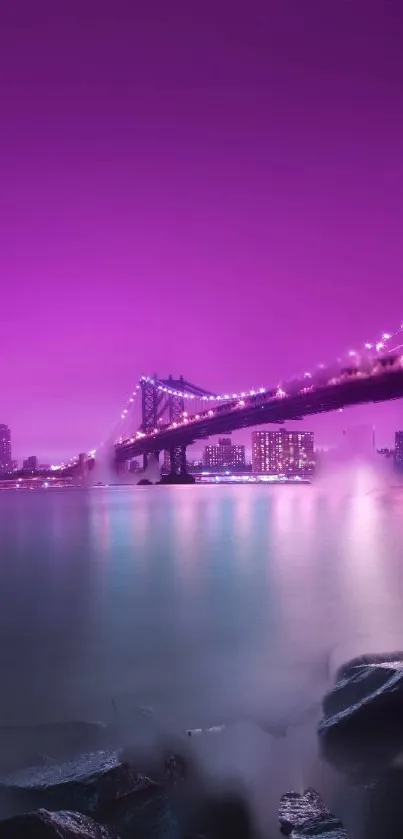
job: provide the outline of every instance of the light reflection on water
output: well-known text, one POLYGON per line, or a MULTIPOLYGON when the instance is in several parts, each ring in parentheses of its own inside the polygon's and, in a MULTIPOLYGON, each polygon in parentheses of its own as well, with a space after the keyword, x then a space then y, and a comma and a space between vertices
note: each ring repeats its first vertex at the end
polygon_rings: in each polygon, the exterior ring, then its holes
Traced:
MULTIPOLYGON (((1 672, 0 723, 27 723, 52 720, 108 718, 112 696, 133 696, 133 703, 150 705, 178 731, 253 714, 274 727, 296 721, 302 712, 320 700, 337 666, 360 652, 403 647, 403 565, 401 555, 403 528, 403 494, 391 489, 366 465, 346 477, 309 486, 256 486, 132 487, 36 493, 3 493, 0 511, 0 666, 1 672)), ((270 737, 259 731, 226 735, 225 746, 203 741, 198 746, 200 760, 215 767, 218 774, 245 772, 253 777, 254 798, 274 803, 287 786, 301 786, 313 782, 329 793, 334 782, 332 772, 319 764, 315 734, 316 713, 303 723, 293 725, 284 737, 270 737)))

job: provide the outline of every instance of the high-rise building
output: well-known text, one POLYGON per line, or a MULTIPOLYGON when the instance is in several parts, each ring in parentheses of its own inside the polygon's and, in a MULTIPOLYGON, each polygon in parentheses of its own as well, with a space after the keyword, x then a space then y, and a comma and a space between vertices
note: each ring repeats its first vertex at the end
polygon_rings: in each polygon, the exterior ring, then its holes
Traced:
POLYGON ((4 424, 0 424, 0 472, 3 473, 11 471, 12 458, 11 455, 11 434, 10 430, 8 426, 4 424))
POLYGON ((395 431, 395 446, 394 459, 396 468, 403 471, 403 431, 395 431))
POLYGON ((37 471, 37 457, 35 456, 31 456, 27 458, 27 459, 23 461, 23 467, 22 467, 24 471, 33 473, 37 471))
POLYGON ((298 431, 289 431, 282 429, 273 431, 253 431, 252 436, 252 471, 258 473, 293 475, 310 475, 314 470, 315 465, 314 446, 314 432, 298 431))
POLYGON ((230 469, 241 469, 245 467, 245 445, 233 445, 230 438, 220 438, 217 445, 206 446, 204 450, 203 459, 203 466, 210 468, 221 468, 226 467, 230 469))

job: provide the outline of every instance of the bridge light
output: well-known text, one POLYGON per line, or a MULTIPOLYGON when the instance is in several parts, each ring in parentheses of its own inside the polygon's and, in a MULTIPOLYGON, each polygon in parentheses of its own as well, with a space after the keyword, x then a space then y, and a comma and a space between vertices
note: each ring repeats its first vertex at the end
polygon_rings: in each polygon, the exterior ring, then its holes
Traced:
POLYGON ((376 351, 378 351, 384 347, 384 343, 382 341, 380 341, 375 344, 376 351))
POLYGON ((250 395, 253 395, 251 396, 255 395, 255 390, 253 389, 250 390, 250 395))
POLYGON ((365 348, 368 350, 372 349, 373 345, 370 343, 365 343, 365 348))
POLYGON ((305 378, 312 378, 312 376, 310 372, 305 372, 304 375, 305 378))
POLYGON ((382 336, 382 340, 385 341, 389 340, 391 337, 391 335, 390 334, 385 332, 382 336))
POLYGON ((348 355, 351 357, 355 357, 357 354, 355 350, 349 350, 348 355))
POLYGON ((264 393, 265 392, 265 388, 263 387, 262 386, 259 390, 260 393, 264 393))
POLYGON ((246 395, 246 392, 241 392, 241 394, 240 394, 243 399, 246 395))

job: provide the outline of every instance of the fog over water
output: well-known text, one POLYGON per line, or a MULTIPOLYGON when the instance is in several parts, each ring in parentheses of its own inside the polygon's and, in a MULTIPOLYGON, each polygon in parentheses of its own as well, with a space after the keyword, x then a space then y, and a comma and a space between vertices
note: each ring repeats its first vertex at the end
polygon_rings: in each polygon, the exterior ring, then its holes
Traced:
POLYGON ((343 780, 319 758, 316 731, 322 698, 341 663, 360 653, 403 649, 403 492, 386 460, 375 458, 325 466, 312 486, 180 486, 84 488, 75 490, 2 492, 0 500, 0 673, 0 724, 4 726, 75 720, 101 720, 126 726, 137 734, 142 748, 154 747, 159 731, 191 748, 207 776, 223 782, 242 780, 261 819, 277 830, 278 797, 290 786, 300 790, 312 782, 349 817, 343 780), (187 728, 226 724, 221 734, 186 738, 187 728), (138 708, 153 709, 150 723, 139 722, 138 708))

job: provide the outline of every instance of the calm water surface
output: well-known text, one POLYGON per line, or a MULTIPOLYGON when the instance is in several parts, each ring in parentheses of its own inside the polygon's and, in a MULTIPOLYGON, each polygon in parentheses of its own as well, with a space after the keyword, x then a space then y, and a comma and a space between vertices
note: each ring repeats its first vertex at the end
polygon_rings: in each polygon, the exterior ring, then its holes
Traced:
POLYGON ((195 746, 200 760, 219 777, 242 777, 257 801, 267 801, 274 825, 278 797, 289 785, 297 789, 312 782, 337 801, 339 781, 318 757, 315 730, 320 710, 317 706, 341 662, 361 652, 403 648, 403 489, 389 487, 371 468, 364 466, 311 486, 268 486, 123 487, 82 490, 1 492, 0 497, 0 724, 17 724, 79 719, 110 719, 113 701, 124 715, 134 706, 151 706, 162 723, 176 731, 234 721, 223 735, 201 737, 195 746), (249 715, 267 728, 238 722, 249 715))

